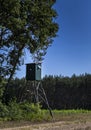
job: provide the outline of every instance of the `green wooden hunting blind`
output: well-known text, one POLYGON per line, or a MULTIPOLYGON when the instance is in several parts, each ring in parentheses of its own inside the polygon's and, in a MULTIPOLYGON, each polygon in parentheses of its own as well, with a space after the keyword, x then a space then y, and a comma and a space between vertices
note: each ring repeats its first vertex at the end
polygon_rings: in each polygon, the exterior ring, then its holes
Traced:
POLYGON ((41 63, 28 63, 30 64, 26 64, 26 80, 34 81, 35 80, 41 80, 41 63))
POLYGON ((29 81, 34 81, 34 91, 33 90, 35 97, 36 103, 39 103, 40 102, 39 99, 43 100, 46 104, 49 110, 50 114, 52 117, 53 119, 53 115, 50 107, 47 99, 46 94, 42 86, 42 82, 40 82, 41 80, 41 63, 28 63, 30 64, 26 64, 26 80, 29 81), (35 82, 35 81, 39 81, 37 82, 35 82))

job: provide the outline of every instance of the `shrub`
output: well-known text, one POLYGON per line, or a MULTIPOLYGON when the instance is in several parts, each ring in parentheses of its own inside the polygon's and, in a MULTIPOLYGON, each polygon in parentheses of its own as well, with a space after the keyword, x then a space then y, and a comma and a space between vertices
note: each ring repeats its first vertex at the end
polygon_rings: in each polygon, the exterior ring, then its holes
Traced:
POLYGON ((9 112, 6 105, 5 105, 0 102, 0 118, 4 119, 8 117, 9 112))
POLYGON ((27 120, 35 121, 39 121, 42 120, 43 116, 43 111, 41 110, 41 106, 39 104, 35 104, 31 103, 33 104, 25 103, 23 103, 20 105, 23 112, 23 118, 27 120))
POLYGON ((5 105, 0 102, 0 121, 2 120, 6 121, 5 120, 7 121, 10 120, 8 121, 13 120, 22 120, 20 119, 24 120, 35 121, 39 121, 46 120, 46 117, 49 117, 47 116, 46 115, 46 111, 42 110, 41 111, 41 106, 39 104, 35 104, 31 103, 32 104, 28 103, 20 103, 22 104, 16 103, 16 101, 14 100, 12 101, 8 104, 8 106, 5 105))
POLYGON ((22 110, 20 108, 19 104, 16 103, 16 101, 11 101, 9 104, 8 108, 9 112, 9 116, 10 120, 18 120, 22 119, 22 110))

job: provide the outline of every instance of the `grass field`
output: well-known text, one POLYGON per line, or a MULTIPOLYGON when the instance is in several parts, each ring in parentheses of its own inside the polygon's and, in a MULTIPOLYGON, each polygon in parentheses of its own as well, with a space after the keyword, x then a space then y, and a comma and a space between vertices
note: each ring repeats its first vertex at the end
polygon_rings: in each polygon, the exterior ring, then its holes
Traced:
POLYGON ((69 121, 78 120, 82 121, 80 120, 85 121, 91 121, 91 111, 85 110, 54 110, 53 112, 54 118, 57 122, 58 120, 63 121, 68 121, 71 120, 69 121))
POLYGON ((45 110, 43 110, 44 114, 43 120, 39 121, 23 121, 25 120, 21 121, 13 121, 7 122, 7 121, 5 122, 1 121, 0 124, 0 130, 2 129, 9 128, 6 130, 14 130, 12 129, 17 130, 62 130, 60 129, 65 130, 72 130, 70 129, 75 130, 91 130, 91 111, 85 110, 55 110, 51 111, 53 112, 53 118, 54 116, 53 120, 49 114, 49 111, 45 110))

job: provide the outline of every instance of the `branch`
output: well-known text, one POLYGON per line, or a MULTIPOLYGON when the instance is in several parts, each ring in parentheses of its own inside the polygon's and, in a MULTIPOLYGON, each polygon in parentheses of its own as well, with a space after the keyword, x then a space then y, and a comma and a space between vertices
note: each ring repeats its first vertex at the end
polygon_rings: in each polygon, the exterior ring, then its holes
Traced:
POLYGON ((23 44, 20 49, 19 49, 17 58, 14 64, 13 68, 11 72, 11 74, 8 80, 8 82, 6 86, 6 91, 12 78, 15 72, 17 64, 19 61, 19 59, 21 56, 22 51, 25 46, 25 44, 23 44))

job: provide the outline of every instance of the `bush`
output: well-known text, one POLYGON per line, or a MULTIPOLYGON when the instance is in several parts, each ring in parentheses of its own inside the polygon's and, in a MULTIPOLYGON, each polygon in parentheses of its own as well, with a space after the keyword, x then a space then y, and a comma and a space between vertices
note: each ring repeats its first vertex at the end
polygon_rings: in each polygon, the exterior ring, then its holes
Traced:
POLYGON ((8 112, 7 106, 3 104, 0 102, 0 118, 4 119, 3 120, 8 118, 9 110, 8 112))
POLYGON ((28 103, 23 103, 19 104, 15 102, 17 101, 14 100, 12 101, 8 104, 8 106, 5 105, 0 102, 0 120, 6 121, 15 120, 24 120, 35 121, 39 121, 46 120, 46 112, 43 110, 41 110, 41 106, 39 104, 35 104, 31 103, 32 104, 28 103))
POLYGON ((21 108, 23 112, 23 118, 27 120, 35 121, 39 121, 42 120, 43 116, 43 111, 41 110, 41 106, 39 104, 35 104, 31 103, 33 104, 26 103, 22 103, 21 106, 21 108))
POLYGON ((9 112, 9 116, 10 120, 18 120, 22 119, 22 110, 20 108, 19 104, 16 103, 16 101, 11 101, 9 104, 8 108, 9 112))

